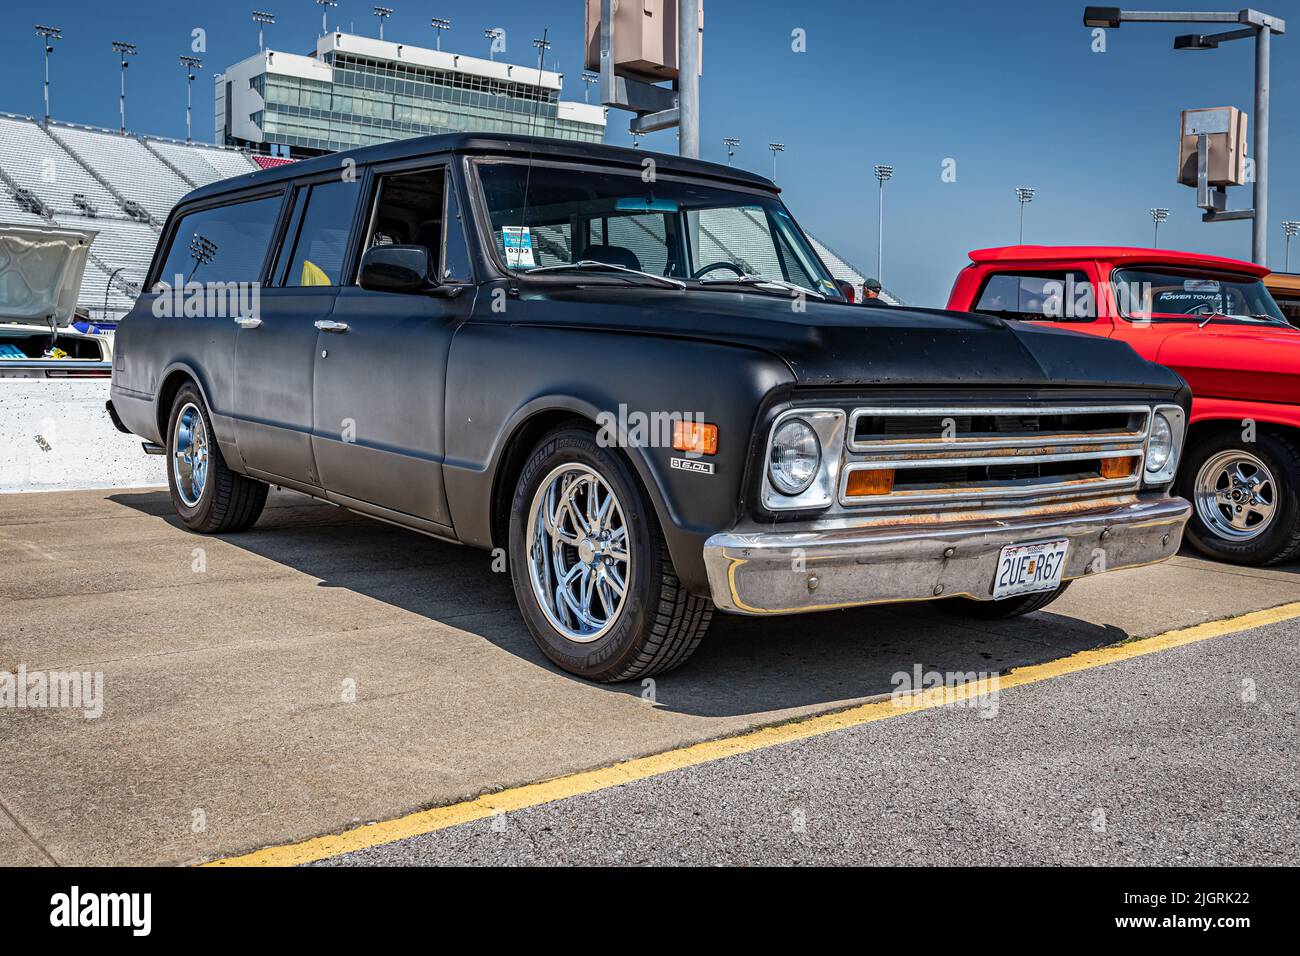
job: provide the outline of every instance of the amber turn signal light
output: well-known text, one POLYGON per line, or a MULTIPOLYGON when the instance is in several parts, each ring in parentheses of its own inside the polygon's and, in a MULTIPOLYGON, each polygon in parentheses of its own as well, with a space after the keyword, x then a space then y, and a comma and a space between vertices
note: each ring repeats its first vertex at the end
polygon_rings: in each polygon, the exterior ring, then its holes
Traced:
POLYGON ((718 440, 718 430, 717 425, 690 421, 673 421, 673 448, 678 451, 709 455, 716 455, 718 440))
POLYGON ((878 470, 860 470, 851 472, 847 478, 846 497, 852 497, 883 495, 891 494, 894 486, 895 472, 892 468, 878 470))
POLYGON ((1107 479, 1115 479, 1132 477, 1138 460, 1134 457, 1114 457, 1112 458, 1102 458, 1101 463, 1101 477, 1107 479))

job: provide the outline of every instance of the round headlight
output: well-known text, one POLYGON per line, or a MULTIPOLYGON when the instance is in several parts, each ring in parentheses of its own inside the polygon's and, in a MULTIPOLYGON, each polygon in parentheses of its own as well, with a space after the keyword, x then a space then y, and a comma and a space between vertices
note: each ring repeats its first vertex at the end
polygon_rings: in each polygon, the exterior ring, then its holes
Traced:
POLYGON ((1148 449, 1146 471, 1154 473, 1161 473, 1169 463, 1174 450, 1173 428, 1167 418, 1162 413, 1158 413, 1153 416, 1148 449))
POLYGON ((769 473, 773 486, 783 494, 790 496, 798 495, 807 490, 817 475, 821 459, 820 442, 812 427, 804 421, 796 418, 784 422, 777 430, 772 441, 769 473))

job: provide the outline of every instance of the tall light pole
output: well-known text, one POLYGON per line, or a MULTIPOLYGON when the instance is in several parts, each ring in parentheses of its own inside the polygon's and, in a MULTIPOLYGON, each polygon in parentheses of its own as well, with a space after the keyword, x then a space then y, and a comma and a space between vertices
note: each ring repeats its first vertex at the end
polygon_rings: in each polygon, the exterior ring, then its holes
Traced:
POLYGON ((192 83, 196 77, 194 71, 202 69, 202 59, 192 56, 184 55, 179 57, 179 61, 186 73, 187 96, 186 115, 186 143, 192 142, 191 118, 192 112, 192 83))
POLYGON ((1033 201, 1036 189, 1028 187, 1017 187, 1016 192, 1017 198, 1020 205, 1019 230, 1019 243, 1023 245, 1024 210, 1027 204, 1033 201))
POLYGON ((679 135, 679 155, 689 158, 699 159, 700 112, 700 69, 701 65, 700 34, 700 4, 693 0, 678 0, 678 63, 679 67, 677 84, 679 111, 678 131, 679 135))
POLYGON ((327 22, 328 8, 338 6, 337 0, 314 0, 314 2, 322 8, 322 36, 329 33, 327 22))
POLYGON ((431 26, 436 32, 435 49, 441 51, 441 38, 443 31, 451 29, 451 21, 445 18, 433 17, 431 20, 431 26))
POLYGON ((1254 168, 1253 209, 1227 212, 1207 208, 1202 217, 1203 221, 1224 221, 1248 218, 1252 220, 1252 258, 1255 263, 1265 266, 1267 255, 1267 217, 1269 165, 1270 57, 1272 35, 1285 33, 1285 20, 1250 8, 1232 12, 1129 11, 1113 7, 1085 7, 1084 22, 1088 27, 1115 28, 1126 22, 1164 23, 1239 24, 1241 28, 1211 35, 1195 34, 1178 36, 1174 40, 1174 50, 1214 50, 1224 41, 1255 38, 1254 142, 1253 146, 1254 168))
POLYGON ((125 110, 125 77, 128 64, 127 57, 137 55, 138 49, 134 43, 123 41, 111 41, 112 50, 118 54, 120 58, 120 135, 126 135, 125 110))
POLYGON ((772 153, 773 165, 772 179, 775 183, 777 174, 777 158, 778 154, 784 151, 786 147, 784 143, 776 142, 772 142, 767 146, 772 153))
POLYGON ((258 33, 259 51, 264 50, 263 26, 274 25, 276 21, 274 14, 257 11, 252 12, 252 18, 258 25, 258 33))
POLYGON ((727 164, 730 166, 735 153, 735 149, 741 145, 740 138, 728 137, 723 140, 724 145, 727 150, 727 164))
POLYGON ((1154 224, 1153 248, 1159 248, 1158 238, 1160 225, 1168 219, 1169 215, 1169 209, 1160 207, 1155 207, 1150 209, 1150 213, 1154 224))
POLYGON ((1286 250, 1284 272, 1290 272, 1290 240, 1300 232, 1300 221, 1292 221, 1282 221, 1283 229, 1286 241, 1285 248, 1286 250))
POLYGON ((892 177, 894 170, 891 165, 874 165, 874 174, 878 181, 878 243, 877 280, 883 284, 883 248, 884 226, 883 197, 883 184, 892 177))
POLYGON ((504 36, 504 31, 500 28, 490 28, 484 30, 484 36, 490 41, 489 50, 489 59, 494 60, 495 49, 497 40, 504 36))
POLYGON ((589 104, 589 94, 591 86, 599 82, 599 74, 588 71, 583 71, 581 77, 584 87, 584 102, 589 104))
POLYGON ((42 39, 44 60, 44 123, 48 125, 51 117, 50 108, 50 87, 49 58, 54 49, 51 41, 63 39, 60 28, 50 27, 39 24, 35 26, 36 35, 42 39))
POLYGON ((379 21, 379 39, 384 40, 384 24, 386 19, 392 16, 395 11, 391 8, 380 6, 375 6, 371 9, 373 14, 379 21))

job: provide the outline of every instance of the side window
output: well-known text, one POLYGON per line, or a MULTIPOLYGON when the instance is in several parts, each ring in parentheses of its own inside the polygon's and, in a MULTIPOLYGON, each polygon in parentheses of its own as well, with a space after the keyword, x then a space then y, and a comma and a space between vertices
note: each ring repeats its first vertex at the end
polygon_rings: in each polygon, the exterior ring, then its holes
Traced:
POLYGON ((1085 272, 1073 271, 1021 273, 995 273, 988 277, 972 311, 1005 318, 1029 321, 1088 321, 1096 317, 1095 305, 1090 305, 1092 293, 1085 272))
POLYGON ((157 278, 158 282, 173 286, 190 282, 258 282, 282 201, 282 193, 269 197, 208 208, 185 215, 180 219, 157 278))
POLYGON ((430 252, 435 273, 447 281, 468 281, 470 277, 467 247, 455 195, 447 196, 445 167, 433 168, 380 176, 366 247, 389 244, 425 246, 430 252), (448 249, 444 255, 444 241, 448 249))
POLYGON ((347 248, 347 241, 356 206, 358 183, 341 179, 304 187, 295 203, 302 202, 302 193, 306 191, 305 208, 294 233, 293 223, 284 248, 292 250, 287 259, 288 266, 281 274, 281 285, 291 287, 338 286, 347 248))

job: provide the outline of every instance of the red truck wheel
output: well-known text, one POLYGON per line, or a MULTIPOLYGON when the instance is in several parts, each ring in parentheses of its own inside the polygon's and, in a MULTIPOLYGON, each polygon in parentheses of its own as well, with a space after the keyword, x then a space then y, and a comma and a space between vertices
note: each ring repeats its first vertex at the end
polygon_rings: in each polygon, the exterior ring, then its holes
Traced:
POLYGON ((1179 493, 1193 503, 1194 514, 1187 528, 1187 538, 1198 551, 1213 559, 1239 564, 1260 566, 1283 563, 1300 554, 1300 446, 1288 437, 1264 431, 1254 442, 1243 442, 1235 432, 1219 432, 1191 440, 1181 471, 1179 493))

